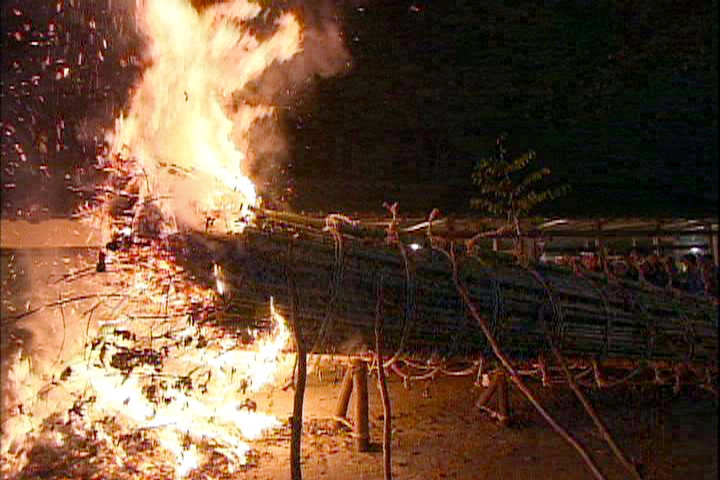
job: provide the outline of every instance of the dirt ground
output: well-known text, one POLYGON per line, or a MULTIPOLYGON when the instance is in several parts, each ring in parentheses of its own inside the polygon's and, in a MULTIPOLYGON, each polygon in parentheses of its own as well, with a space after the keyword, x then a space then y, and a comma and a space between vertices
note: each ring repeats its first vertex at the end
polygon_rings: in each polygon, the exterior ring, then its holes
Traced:
MULTIPOLYGON (((432 382, 416 382, 408 390, 397 376, 390 376, 389 381, 393 425, 392 460, 394 479, 494 479, 525 480, 542 478, 576 480, 593 477, 575 451, 550 428, 518 391, 511 391, 513 421, 509 428, 501 427, 473 406, 482 388, 474 386, 471 377, 441 377, 432 382)), ((641 391, 638 387, 590 393, 589 397, 620 445, 639 466, 644 478, 662 480, 674 479, 691 480, 716 479, 718 474, 718 430, 717 401, 708 393, 687 386, 676 396, 671 389, 655 387, 641 391)), ((330 417, 334 409, 342 373, 340 367, 328 372, 310 375, 305 398, 305 429, 302 446, 304 479, 382 479, 382 406, 374 377, 370 377, 370 423, 373 452, 357 453, 351 432, 333 432, 330 417)), ((573 433, 589 451, 608 480, 629 478, 598 434, 571 392, 563 387, 543 388, 535 382, 533 388, 556 419, 573 433)), ((252 479, 289 479, 289 426, 252 445, 257 454, 255 464, 237 477, 252 479)), ((257 395, 258 410, 271 411, 284 420, 291 415, 293 391, 278 390, 257 395)))

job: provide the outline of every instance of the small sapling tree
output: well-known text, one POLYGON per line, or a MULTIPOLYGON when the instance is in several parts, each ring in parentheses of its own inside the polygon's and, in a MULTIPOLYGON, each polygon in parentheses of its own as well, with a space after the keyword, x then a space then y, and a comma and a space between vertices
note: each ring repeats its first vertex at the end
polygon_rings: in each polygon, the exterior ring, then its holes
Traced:
POLYGON ((483 157, 476 165, 472 174, 473 183, 479 187, 479 195, 470 199, 471 207, 485 212, 493 216, 504 218, 507 222, 505 227, 512 229, 514 250, 516 255, 520 256, 522 252, 521 231, 519 219, 526 216, 537 206, 567 193, 570 188, 567 184, 557 187, 545 187, 543 181, 552 172, 547 168, 531 169, 531 163, 536 160, 536 153, 531 150, 512 160, 508 159, 506 146, 507 134, 502 133, 497 139, 495 151, 488 157, 483 157))

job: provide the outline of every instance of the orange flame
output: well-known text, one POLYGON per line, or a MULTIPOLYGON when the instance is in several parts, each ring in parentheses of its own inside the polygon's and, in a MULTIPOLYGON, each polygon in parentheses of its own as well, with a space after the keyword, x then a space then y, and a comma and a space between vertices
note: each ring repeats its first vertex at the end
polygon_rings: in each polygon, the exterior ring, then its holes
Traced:
POLYGON ((233 98, 233 93, 241 90, 250 82, 258 79, 264 70, 274 62, 285 62, 300 50, 301 27, 293 15, 285 14, 278 19, 274 35, 261 42, 242 26, 261 12, 261 6, 243 0, 213 5, 199 12, 185 0, 146 0, 140 12, 141 25, 150 42, 148 66, 135 89, 128 114, 119 119, 111 140, 113 153, 137 158, 142 168, 142 198, 147 199, 162 199, 164 213, 194 228, 203 228, 207 218, 221 220, 214 224, 231 232, 240 231, 258 200, 254 185, 244 172, 250 128, 255 121, 274 113, 270 105, 250 105, 233 98))
POLYGON ((256 439, 266 430, 280 425, 276 418, 248 407, 246 395, 275 382, 278 368, 290 369, 290 364, 281 355, 290 337, 284 318, 270 304, 274 330, 263 338, 259 338, 249 347, 243 347, 214 327, 189 324, 183 319, 157 324, 157 319, 120 319, 107 322, 86 349, 64 362, 65 373, 49 382, 46 375, 32 369, 29 359, 18 356, 10 367, 8 378, 12 387, 24 396, 23 411, 13 413, 4 424, 0 453, 5 464, 0 470, 4 474, 22 471, 27 461, 27 454, 38 439, 62 447, 62 439, 57 433, 44 431, 41 425, 53 415, 60 413, 65 422, 75 422, 77 433, 93 432, 103 437, 115 453, 115 460, 121 468, 129 459, 112 437, 103 431, 102 420, 110 417, 128 433, 141 429, 152 432, 160 447, 173 455, 176 476, 182 477, 205 462, 205 455, 197 449, 198 442, 211 441, 215 451, 226 457, 229 470, 245 463, 250 447, 243 439, 256 439), (162 362, 149 362, 130 369, 109 367, 126 352, 144 343, 140 338, 154 338, 154 350, 167 352, 162 362), (81 411, 73 413, 75 405, 82 405, 81 411))
MULTIPOLYGON (((9 385, 23 406, 3 420, 0 442, 0 475, 21 471, 33 442, 41 437, 54 446, 64 441, 60 432, 43 430, 43 425, 56 414, 80 436, 89 432, 114 452, 114 462, 120 467, 131 460, 101 420, 112 416, 125 431, 141 428, 152 433, 159 444, 174 456, 175 476, 183 476, 205 462, 198 442, 208 440, 228 459, 230 467, 244 463, 249 446, 242 440, 256 437, 277 423, 276 418, 243 407, 241 396, 274 381, 280 355, 290 336, 284 319, 271 308, 276 331, 266 338, 257 338, 257 332, 248 332, 256 342, 249 348, 241 348, 218 329, 189 322, 187 312, 191 305, 207 305, 226 293, 220 267, 214 267, 217 291, 181 282, 176 265, 152 253, 142 266, 120 253, 106 261, 121 279, 110 288, 126 297, 93 319, 91 310, 62 313, 62 322, 84 330, 86 345, 66 345, 62 360, 33 364, 27 356, 18 355, 8 368, 9 385), (109 363, 138 348, 138 341, 154 361, 129 368, 109 368, 109 363), (152 352, 165 349, 163 361, 155 361, 152 352), (188 344, 178 343, 178 338, 188 338, 188 344)), ((129 110, 118 121, 109 139, 112 157, 126 160, 125 169, 138 180, 140 202, 156 204, 169 224, 201 229, 211 224, 232 233, 242 231, 259 200, 245 163, 253 122, 273 114, 273 106, 244 104, 235 94, 254 81, 274 62, 286 62, 301 49, 301 27, 294 16, 286 13, 277 20, 274 34, 260 42, 245 26, 262 11, 259 5, 243 0, 225 1, 196 11, 187 0, 139 0, 138 23, 148 40, 147 68, 133 90, 129 110)))

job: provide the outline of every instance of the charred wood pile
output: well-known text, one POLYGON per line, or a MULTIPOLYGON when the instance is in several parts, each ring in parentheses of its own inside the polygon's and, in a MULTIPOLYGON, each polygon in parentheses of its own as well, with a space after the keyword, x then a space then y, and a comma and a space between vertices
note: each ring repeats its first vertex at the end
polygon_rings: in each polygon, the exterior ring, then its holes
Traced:
MULTIPOLYGON (((385 354, 407 353, 432 354, 450 357, 475 355, 490 352, 489 346, 454 285, 452 267, 446 255, 423 240, 405 238, 383 228, 363 226, 338 216, 325 222, 321 219, 266 212, 240 235, 186 234, 176 236, 172 243, 176 260, 197 279, 209 285, 223 283, 223 302, 214 313, 215 321, 229 329, 262 328, 270 297, 274 297, 276 308, 286 315, 292 300, 288 279, 292 276, 299 296, 299 323, 304 342, 315 353, 354 354, 373 349, 376 284, 382 282, 385 318, 384 339, 385 354), (411 241, 425 242, 424 246, 409 247, 411 241)), ((548 350, 548 338, 568 356, 576 357, 697 363, 714 367, 717 363, 718 307, 704 298, 653 289, 639 283, 609 279, 601 275, 582 274, 550 265, 521 265, 511 257, 459 247, 458 272, 474 303, 488 319, 494 335, 507 353, 517 359, 534 358, 548 350)))

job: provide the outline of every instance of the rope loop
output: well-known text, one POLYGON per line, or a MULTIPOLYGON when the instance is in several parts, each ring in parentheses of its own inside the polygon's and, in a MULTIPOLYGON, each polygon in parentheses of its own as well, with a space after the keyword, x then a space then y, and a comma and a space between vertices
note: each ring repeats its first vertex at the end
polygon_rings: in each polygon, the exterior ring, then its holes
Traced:
POLYGON ((330 294, 323 320, 320 327, 317 338, 310 353, 316 352, 314 351, 325 342, 329 331, 332 325, 337 302, 337 298, 343 282, 344 276, 344 263, 345 258, 343 244, 343 237, 341 229, 341 224, 357 225, 358 222, 345 215, 337 214, 331 214, 325 217, 325 223, 324 232, 329 232, 334 241, 334 262, 330 279, 329 290, 330 294))
POLYGON ((411 329, 415 322, 416 308, 416 293, 417 287, 415 267, 414 262, 410 259, 405 246, 399 236, 397 228, 398 223, 397 216, 398 208, 398 203, 389 204, 386 202, 382 205, 392 214, 392 221, 388 224, 386 242, 390 245, 396 245, 398 248, 403 259, 405 271, 405 300, 402 331, 399 344, 394 355, 384 363, 386 369, 396 362, 404 352, 405 344, 410 334, 411 329))

